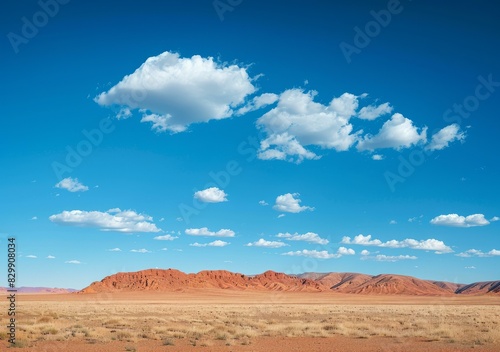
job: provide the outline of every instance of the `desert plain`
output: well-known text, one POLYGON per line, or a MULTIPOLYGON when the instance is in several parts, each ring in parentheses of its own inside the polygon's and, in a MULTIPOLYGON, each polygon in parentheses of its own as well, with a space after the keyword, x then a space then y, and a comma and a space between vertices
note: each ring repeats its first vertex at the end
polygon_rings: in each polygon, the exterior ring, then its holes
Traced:
MULTIPOLYGON (((1 333, 0 347, 20 351, 54 352, 59 351, 91 352, 142 351, 259 351, 326 351, 500 351, 500 300, 498 296, 483 295, 453 296, 359 295, 330 292, 289 292, 271 291, 267 292, 212 289, 190 289, 171 292, 117 292, 50 294, 27 294, 18 296, 17 329, 17 341, 15 346, 9 346, 5 330, 1 333)), ((2 326, 8 325, 5 314, 1 321, 2 326)))

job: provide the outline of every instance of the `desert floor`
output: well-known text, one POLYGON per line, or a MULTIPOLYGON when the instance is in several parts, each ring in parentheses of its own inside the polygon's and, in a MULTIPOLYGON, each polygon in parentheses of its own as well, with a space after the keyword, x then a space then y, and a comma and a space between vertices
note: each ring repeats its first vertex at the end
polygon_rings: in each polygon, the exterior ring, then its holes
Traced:
MULTIPOLYGON (((213 291, 204 290, 155 294, 143 293, 36 295, 19 295, 17 301, 17 346, 12 350, 49 352, 140 351, 284 351, 431 351, 500 351, 500 297, 422 297, 346 295, 331 293, 301 293, 213 291)), ((2 313, 0 336, 1 351, 8 346, 6 333, 7 315, 2 313)))

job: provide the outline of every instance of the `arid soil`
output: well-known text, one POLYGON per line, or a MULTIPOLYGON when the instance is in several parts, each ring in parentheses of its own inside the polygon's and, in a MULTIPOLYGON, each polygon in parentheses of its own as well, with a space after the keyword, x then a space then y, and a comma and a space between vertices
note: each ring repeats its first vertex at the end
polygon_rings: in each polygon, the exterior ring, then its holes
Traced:
MULTIPOLYGON (((68 351, 83 352, 104 351, 108 352, 123 351, 296 351, 471 351, 500 351, 500 300, 497 295, 432 297, 340 294, 331 292, 256 292, 210 289, 194 289, 183 292, 152 293, 148 292, 42 295, 19 295, 18 300, 17 332, 18 344, 16 351, 68 351)), ((8 347, 6 332, 0 332, 0 348, 8 347)), ((8 323, 5 315, 1 321, 2 327, 8 323)))

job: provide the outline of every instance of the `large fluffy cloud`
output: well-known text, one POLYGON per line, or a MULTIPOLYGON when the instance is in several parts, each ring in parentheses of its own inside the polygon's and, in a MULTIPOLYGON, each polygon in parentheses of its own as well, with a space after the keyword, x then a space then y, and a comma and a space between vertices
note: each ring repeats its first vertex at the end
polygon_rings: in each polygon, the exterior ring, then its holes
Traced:
POLYGON ((420 143, 425 143, 427 140, 427 127, 420 128, 420 133, 418 128, 414 126, 413 121, 396 112, 390 119, 384 123, 378 134, 374 135, 375 136, 368 134, 358 141, 357 149, 361 151, 366 150, 372 151, 376 149, 385 148, 392 148, 396 149, 407 148, 420 143))
POLYGON ((448 214, 446 215, 440 215, 432 219, 430 222, 435 225, 449 226, 458 227, 467 227, 484 226, 490 224, 483 214, 474 214, 467 216, 461 216, 457 214, 448 214))
MULTIPOLYGON (((211 57, 206 58, 196 55, 189 58, 182 58, 179 54, 167 51, 157 56, 150 57, 137 69, 131 74, 126 76, 118 83, 106 92, 101 93, 95 99, 98 104, 105 106, 117 105, 128 111, 132 109, 140 109, 143 113, 142 122, 152 122, 152 128, 158 132, 169 131, 173 133, 184 131, 191 123, 206 122, 213 119, 224 119, 232 116, 235 108, 244 103, 247 96, 255 92, 255 89, 245 67, 218 63, 211 57)), ((264 103, 258 100, 255 104, 264 103)))
POLYGON ((365 236, 361 234, 356 236, 352 239, 348 236, 343 237, 341 242, 345 244, 352 244, 368 246, 372 246, 394 248, 408 248, 420 250, 425 250, 434 251, 437 253, 449 253, 454 251, 442 241, 434 239, 419 240, 411 239, 405 239, 400 241, 396 240, 391 240, 384 242, 378 239, 372 239, 371 235, 365 236))
POLYGON ((113 231, 130 233, 133 232, 160 232, 161 230, 152 222, 153 218, 144 214, 139 214, 131 210, 122 210, 115 208, 105 212, 95 211, 86 211, 78 210, 64 211, 59 214, 49 216, 50 221, 65 225, 85 227, 93 227, 98 228, 102 231, 113 231))
POLYGON ((302 212, 306 210, 310 210, 310 211, 314 210, 314 207, 306 206, 300 206, 301 200, 297 197, 301 194, 297 193, 286 193, 286 194, 278 196, 276 199, 275 205, 273 207, 274 210, 282 212, 297 213, 302 212))
POLYGON ((280 95, 277 106, 258 119, 257 126, 267 134, 267 138, 262 141, 259 153, 259 159, 276 159, 300 162, 305 159, 315 159, 319 157, 314 153, 304 147, 314 145, 321 147, 341 151, 347 150, 356 140, 356 135, 352 133, 353 128, 348 120, 356 114, 358 103, 358 97, 352 94, 346 93, 334 99, 326 106, 314 101, 315 91, 305 92, 299 89, 288 89, 280 95))

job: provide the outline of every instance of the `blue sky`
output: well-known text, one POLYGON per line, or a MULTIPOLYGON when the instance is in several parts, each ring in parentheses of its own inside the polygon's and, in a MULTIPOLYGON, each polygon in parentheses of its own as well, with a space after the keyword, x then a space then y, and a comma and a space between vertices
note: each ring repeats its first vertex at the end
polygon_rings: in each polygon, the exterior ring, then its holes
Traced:
POLYGON ((499 6, 485 1, 449 6, 428 1, 361 1, 332 4, 322 1, 174 1, 166 3, 121 1, 119 5, 90 1, 44 0, 2 3, 1 20, 1 90, 3 111, 1 121, 0 238, 5 247, 8 236, 17 238, 19 285, 81 288, 115 272, 170 267, 189 272, 219 268, 253 275, 269 269, 290 273, 344 271, 373 274, 396 273, 428 279, 467 282, 498 279, 497 269, 500 262, 498 180, 500 65, 499 6))

